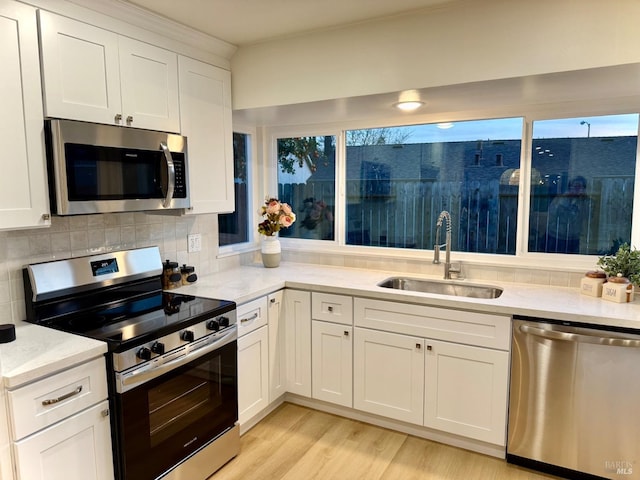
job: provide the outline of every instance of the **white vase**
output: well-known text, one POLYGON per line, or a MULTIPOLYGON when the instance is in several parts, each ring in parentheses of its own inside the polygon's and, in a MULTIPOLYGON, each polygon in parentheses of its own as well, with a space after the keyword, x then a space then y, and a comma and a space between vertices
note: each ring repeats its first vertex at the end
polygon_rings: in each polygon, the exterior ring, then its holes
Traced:
POLYGON ((261 250, 262 260, 264 267, 271 268, 278 267, 280 263, 281 257, 281 247, 280 242, 278 237, 274 235, 275 236, 264 236, 262 241, 261 250))

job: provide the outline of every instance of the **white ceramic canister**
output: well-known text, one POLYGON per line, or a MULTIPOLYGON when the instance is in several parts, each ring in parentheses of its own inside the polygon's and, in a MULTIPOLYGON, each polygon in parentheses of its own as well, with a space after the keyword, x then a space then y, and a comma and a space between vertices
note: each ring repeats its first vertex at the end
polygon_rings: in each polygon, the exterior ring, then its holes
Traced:
POLYGON ((601 297, 602 295, 603 285, 606 281, 606 274, 601 271, 588 271, 585 275, 581 280, 580 290, 581 294, 597 297, 601 297))

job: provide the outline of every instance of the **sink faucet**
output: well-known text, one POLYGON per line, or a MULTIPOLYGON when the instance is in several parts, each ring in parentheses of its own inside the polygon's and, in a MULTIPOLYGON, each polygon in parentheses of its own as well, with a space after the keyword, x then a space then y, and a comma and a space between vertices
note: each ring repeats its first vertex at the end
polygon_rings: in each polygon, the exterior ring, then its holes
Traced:
POLYGON ((459 264, 452 264, 450 259, 451 245, 451 217, 448 211, 442 211, 439 215, 437 220, 435 237, 436 243, 434 246, 434 255, 433 264, 440 264, 440 250, 444 245, 445 249, 444 278, 447 280, 451 279, 451 273, 459 274, 461 271, 459 264), (446 220, 446 239, 444 244, 439 244, 441 227, 444 220, 446 220))

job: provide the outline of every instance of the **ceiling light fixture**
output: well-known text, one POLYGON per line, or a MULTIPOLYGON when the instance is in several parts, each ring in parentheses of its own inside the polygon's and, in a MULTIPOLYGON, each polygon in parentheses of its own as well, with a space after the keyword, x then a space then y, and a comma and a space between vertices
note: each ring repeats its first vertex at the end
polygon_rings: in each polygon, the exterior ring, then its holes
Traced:
POLYGON ((413 111, 418 109, 425 104, 421 100, 420 93, 416 90, 408 90, 400 93, 398 102, 394 104, 395 107, 403 111, 413 111))
POLYGON ((393 105, 397 108, 404 111, 411 111, 416 110, 425 104, 423 103, 425 102, 417 101, 402 101, 404 102, 399 102, 393 105))

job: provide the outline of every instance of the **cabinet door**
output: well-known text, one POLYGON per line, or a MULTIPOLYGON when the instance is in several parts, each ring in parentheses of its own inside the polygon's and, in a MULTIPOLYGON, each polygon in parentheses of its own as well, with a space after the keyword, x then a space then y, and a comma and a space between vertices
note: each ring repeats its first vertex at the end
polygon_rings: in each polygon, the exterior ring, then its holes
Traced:
POLYGON ((226 213, 234 211, 233 145, 231 111, 231 80, 229 71, 188 58, 179 56, 179 83, 180 115, 182 134, 187 136, 190 174, 189 179, 190 195, 192 206, 188 213, 226 213))
POLYGON ((424 339, 361 328, 355 328, 354 341, 354 408, 376 414, 420 425, 423 423, 424 359, 424 339))
POLYGON ((110 124, 119 124, 117 117, 121 112, 121 101, 118 44, 118 36, 111 32, 64 17, 40 10, 39 12, 45 108, 45 116, 110 124))
POLYGON ((265 326, 238 338, 238 400, 239 422, 241 426, 269 405, 268 393, 268 334, 267 327, 265 326))
POLYGON ((286 365, 286 356, 285 347, 286 341, 285 330, 284 307, 284 290, 268 295, 268 319, 269 341, 269 401, 272 402, 285 393, 287 388, 286 365))
POLYGON ((178 76, 177 55, 172 52, 141 42, 125 37, 118 37, 120 67, 123 121, 127 126, 180 133, 180 117, 178 95, 178 76))
POLYGON ((288 392, 311 398, 311 301, 310 292, 286 289, 284 297, 285 301, 285 332, 287 387, 288 392))
POLYGON ((24 228, 50 225, 45 165, 42 106, 36 16, 34 9, 17 2, 1 2, 0 7, 0 56, 2 67, 0 71, 0 91, 2 95, 2 107, 0 111, 0 141, 3 150, 0 159, 0 205, 0 229, 24 228))
POLYGON ((114 476, 108 407, 108 402, 104 401, 99 404, 22 440, 14 443, 17 480, 113 480, 114 476))
POLYGON ((508 352, 438 341, 426 340, 427 349, 426 355, 425 408, 424 426, 499 445, 505 445, 506 435, 507 401, 509 369, 508 352))
POLYGON ((354 327, 314 320, 312 324, 312 388, 313 398, 349 407, 353 405, 352 385, 353 371, 353 363, 352 358, 353 352, 352 339, 354 327))

